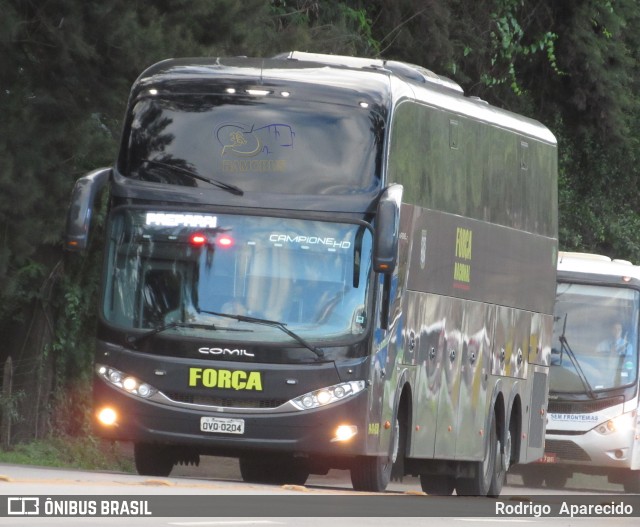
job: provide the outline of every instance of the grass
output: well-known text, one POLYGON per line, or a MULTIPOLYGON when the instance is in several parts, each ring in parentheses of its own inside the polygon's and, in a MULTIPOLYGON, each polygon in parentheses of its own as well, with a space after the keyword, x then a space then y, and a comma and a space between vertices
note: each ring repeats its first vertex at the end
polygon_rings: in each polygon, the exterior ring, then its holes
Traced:
POLYGON ((65 437, 52 437, 23 444, 19 444, 6 451, 0 450, 0 463, 44 466, 49 467, 82 469, 89 470, 103 470, 129 472, 135 471, 132 459, 118 448, 117 444, 100 440, 94 437, 65 437))

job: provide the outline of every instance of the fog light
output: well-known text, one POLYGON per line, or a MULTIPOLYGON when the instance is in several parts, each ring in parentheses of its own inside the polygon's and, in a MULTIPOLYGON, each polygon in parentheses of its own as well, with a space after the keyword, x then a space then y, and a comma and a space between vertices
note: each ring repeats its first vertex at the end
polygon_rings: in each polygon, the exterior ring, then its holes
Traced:
POLYGON ((335 442, 341 442, 348 441, 352 438, 357 434, 357 426, 353 425, 340 425, 336 430, 334 438, 330 441, 335 442))
POLYGON ((107 406, 98 412, 97 417, 100 423, 106 426, 112 426, 116 424, 117 418, 117 414, 115 410, 107 406))

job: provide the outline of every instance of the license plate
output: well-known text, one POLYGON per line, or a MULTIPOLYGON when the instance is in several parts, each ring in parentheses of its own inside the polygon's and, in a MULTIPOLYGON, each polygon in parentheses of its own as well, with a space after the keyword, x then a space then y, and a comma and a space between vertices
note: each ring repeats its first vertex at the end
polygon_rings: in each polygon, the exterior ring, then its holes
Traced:
POLYGON ((538 460, 538 463, 552 464, 557 462, 557 454, 555 453, 549 453, 545 452, 543 456, 543 457, 538 460))
POLYGON ((206 432, 233 434, 244 434, 244 427, 245 423, 243 419, 218 418, 206 417, 201 417, 200 425, 201 431, 206 432))

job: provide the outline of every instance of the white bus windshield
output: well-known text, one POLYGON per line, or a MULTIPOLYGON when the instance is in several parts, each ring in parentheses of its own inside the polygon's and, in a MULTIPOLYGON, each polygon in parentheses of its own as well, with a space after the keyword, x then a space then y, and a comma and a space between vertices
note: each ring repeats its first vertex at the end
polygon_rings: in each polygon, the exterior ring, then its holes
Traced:
POLYGON ((122 208, 114 212, 109 229, 108 255, 103 306, 105 319, 113 325, 125 329, 150 329, 170 326, 163 334, 211 338, 212 329, 221 333, 220 338, 230 339, 239 338, 246 342, 291 342, 291 338, 277 328, 240 321, 212 314, 242 315, 279 322, 306 340, 337 342, 364 334, 368 319, 367 306, 370 283, 372 239, 370 231, 362 225, 282 218, 158 211, 143 211, 122 208))
POLYGON ((550 393, 587 393, 613 389, 636 382, 638 351, 638 306, 640 295, 639 291, 617 287, 564 283, 558 283, 549 388, 550 393))

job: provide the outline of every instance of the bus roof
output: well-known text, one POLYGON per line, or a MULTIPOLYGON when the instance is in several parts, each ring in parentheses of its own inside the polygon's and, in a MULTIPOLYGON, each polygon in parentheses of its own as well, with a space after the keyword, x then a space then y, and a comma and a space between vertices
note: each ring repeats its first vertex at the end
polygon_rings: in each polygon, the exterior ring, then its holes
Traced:
POLYGON ((570 252, 560 252, 558 259, 558 270, 559 276, 563 276, 580 274, 585 275, 599 275, 612 277, 617 281, 624 278, 640 280, 640 266, 634 265, 630 262, 625 260, 613 259, 608 256, 590 253, 570 252))
POLYGON ((148 68, 137 78, 131 94, 133 99, 146 89, 159 88, 174 92, 188 89, 190 91, 196 86, 204 87, 237 81, 250 84, 263 85, 293 83, 309 87, 315 86, 316 91, 324 89, 330 97, 338 91, 353 96, 364 96, 371 101, 384 107, 392 106, 402 98, 409 98, 496 126, 513 130, 524 135, 555 145, 557 140, 546 127, 537 121, 491 105, 477 97, 465 96, 461 87, 448 78, 437 75, 426 68, 403 62, 368 58, 318 54, 293 51, 268 58, 231 57, 166 59, 148 68))
POLYGON ((192 58, 168 59, 151 66, 140 75, 132 89, 132 96, 135 97, 145 90, 153 88, 174 93, 201 92, 214 93, 211 88, 223 86, 230 89, 237 89, 237 93, 246 88, 304 86, 306 90, 312 89, 319 93, 326 92, 326 96, 335 100, 337 90, 346 97, 354 97, 363 96, 367 99, 386 107, 390 96, 389 72, 372 68, 357 68, 332 66, 286 59, 270 59, 239 57, 227 58, 192 58))

